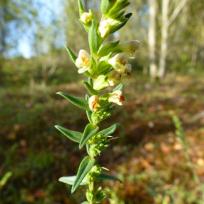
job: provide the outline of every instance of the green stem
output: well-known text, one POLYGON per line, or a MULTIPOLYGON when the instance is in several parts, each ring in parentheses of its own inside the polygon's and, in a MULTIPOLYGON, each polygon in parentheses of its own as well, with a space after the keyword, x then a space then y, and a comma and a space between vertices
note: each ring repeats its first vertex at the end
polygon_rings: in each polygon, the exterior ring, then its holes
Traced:
POLYGON ((88 188, 86 194, 87 200, 89 204, 96 204, 97 202, 96 197, 95 199, 96 192, 95 188, 95 184, 94 182, 95 180, 93 172, 90 172, 88 176, 88 188))
POLYGON ((88 187, 88 192, 91 194, 91 198, 92 199, 88 200, 90 204, 93 204, 94 202, 94 193, 95 195, 94 190, 95 192, 94 185, 94 178, 91 178, 91 182, 90 180, 88 187))
MULTIPOLYGON (((100 167, 97 165, 95 165, 89 173, 88 176, 88 185, 86 195, 87 200, 89 204, 95 204, 100 203, 100 201, 102 200, 98 199, 98 194, 102 193, 102 190, 100 189, 96 189, 96 185, 95 183, 96 179, 96 175, 100 172, 100 167)), ((92 143, 90 146, 90 147, 87 148, 87 152, 92 159, 96 160, 97 156, 97 154, 93 152, 93 150, 90 151, 90 148, 94 146, 95 144, 96 146, 96 143, 92 143)))

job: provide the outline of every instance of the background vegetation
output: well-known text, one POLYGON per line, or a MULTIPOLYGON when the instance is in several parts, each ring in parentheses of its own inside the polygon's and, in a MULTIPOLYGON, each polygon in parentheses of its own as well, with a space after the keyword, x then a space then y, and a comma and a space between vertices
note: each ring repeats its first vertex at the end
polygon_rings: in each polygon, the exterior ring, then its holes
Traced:
MULTIPOLYGON (((126 27, 111 38, 116 39, 120 36, 124 41, 136 39, 142 43, 136 55, 136 59, 132 61, 134 68, 132 76, 128 79, 126 91, 127 97, 125 107, 117 111, 111 120, 122 122, 121 126, 115 135, 112 145, 100 159, 101 163, 119 173, 123 183, 108 183, 104 184, 111 190, 111 204, 204 204, 204 198, 204 109, 204 72, 203 68, 204 60, 204 0, 147 0, 131 0, 130 9, 134 15, 126 27)), ((79 153, 76 146, 58 134, 54 128, 54 124, 60 124, 71 129, 82 130, 86 122, 85 115, 79 110, 60 98, 55 93, 60 90, 78 95, 82 95, 85 91, 75 69, 69 60, 64 47, 68 43, 76 52, 81 48, 87 48, 84 32, 77 21, 78 15, 76 0, 56 0, 52 1, 44 0, 1 0, 0 5, 0 204, 74 204, 80 202, 82 194, 78 193, 71 196, 63 184, 58 183, 57 179, 62 175, 72 175, 76 170, 83 152, 79 153)), ((98 0, 86 0, 87 7, 97 10, 98 0)))

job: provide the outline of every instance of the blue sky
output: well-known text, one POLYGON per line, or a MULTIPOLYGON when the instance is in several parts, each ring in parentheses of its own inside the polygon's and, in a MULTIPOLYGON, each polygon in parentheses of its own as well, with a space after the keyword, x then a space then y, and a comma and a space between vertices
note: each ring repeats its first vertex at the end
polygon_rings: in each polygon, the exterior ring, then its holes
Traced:
MULTIPOLYGON (((51 24, 53 19, 57 19, 59 18, 63 8, 63 0, 34 0, 34 5, 37 10, 39 18, 38 18, 44 28, 51 24)), ((16 47, 15 47, 9 51, 8 55, 10 56, 21 55, 26 58, 30 58, 34 53, 33 54, 32 44, 32 40, 33 40, 36 27, 34 23, 27 28, 26 28, 24 32, 21 32, 18 38, 16 47)), ((14 34, 15 36, 15 26, 13 26, 14 34)), ((63 41, 63 36, 61 40, 63 41)), ((63 42, 60 43, 63 44, 63 42)))

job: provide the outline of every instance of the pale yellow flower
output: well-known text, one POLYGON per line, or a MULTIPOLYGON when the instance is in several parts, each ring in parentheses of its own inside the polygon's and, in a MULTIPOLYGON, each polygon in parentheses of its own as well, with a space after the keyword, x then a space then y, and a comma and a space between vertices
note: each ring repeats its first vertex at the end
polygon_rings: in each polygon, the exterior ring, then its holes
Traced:
POLYGON ((91 58, 88 52, 82 49, 83 50, 80 50, 77 58, 75 63, 78 69, 78 73, 80 73, 80 74, 85 72, 88 71, 91 65, 91 58))
POLYGON ((89 107, 91 111, 96 111, 100 106, 99 101, 99 97, 95 95, 94 95, 90 97, 88 101, 89 107))
POLYGON ((107 80, 107 77, 104 75, 99 75, 95 80, 94 78, 93 84, 93 88, 96 90, 100 90, 105 88, 109 86, 109 84, 107 80))
POLYGON ((114 69, 118 72, 121 73, 125 73, 128 62, 126 55, 124 53, 120 53, 118 54, 117 54, 113 57, 108 60, 108 62, 113 68, 114 69))
POLYGON ((110 95, 108 99, 109 102, 114 103, 121 106, 122 105, 123 105, 124 100, 125 102, 125 98, 122 94, 122 91, 120 90, 115 90, 117 91, 113 91, 110 95))
POLYGON ((113 26, 116 26, 120 24, 120 21, 110 18, 102 18, 101 22, 100 20, 99 28, 99 32, 102 38, 106 37, 106 36, 110 31, 113 26))

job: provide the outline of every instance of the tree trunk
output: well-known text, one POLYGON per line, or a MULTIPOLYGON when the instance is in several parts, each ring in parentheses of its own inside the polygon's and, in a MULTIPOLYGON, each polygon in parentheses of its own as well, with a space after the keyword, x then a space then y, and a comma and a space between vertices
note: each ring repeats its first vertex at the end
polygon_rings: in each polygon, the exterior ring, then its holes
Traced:
POLYGON ((169 0, 163 0, 162 3, 162 16, 161 33, 161 43, 160 54, 159 69, 158 76, 159 78, 163 78, 165 74, 166 70, 166 61, 168 46, 168 26, 169 28, 168 16, 169 0))
POLYGON ((156 78, 157 76, 157 71, 156 56, 156 52, 155 54, 156 48, 155 49, 156 45, 156 0, 149 0, 149 26, 148 37, 149 55, 149 63, 150 75, 152 78, 156 78))

